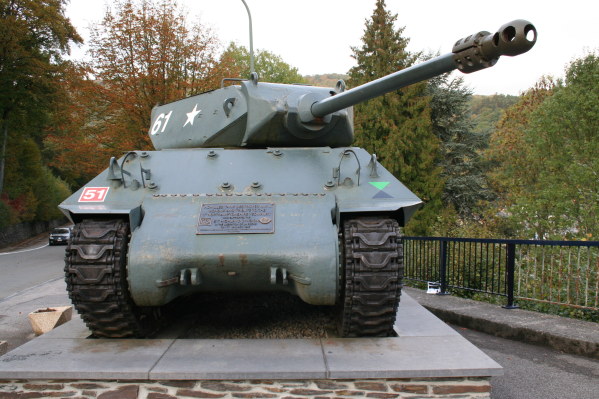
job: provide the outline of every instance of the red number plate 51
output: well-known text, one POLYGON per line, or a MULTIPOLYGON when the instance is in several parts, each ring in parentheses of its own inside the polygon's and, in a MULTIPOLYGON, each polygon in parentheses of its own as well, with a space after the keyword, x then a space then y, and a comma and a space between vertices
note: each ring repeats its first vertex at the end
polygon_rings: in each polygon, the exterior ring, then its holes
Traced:
POLYGON ((83 191, 80 197, 78 202, 103 202, 108 194, 109 187, 86 187, 83 191))

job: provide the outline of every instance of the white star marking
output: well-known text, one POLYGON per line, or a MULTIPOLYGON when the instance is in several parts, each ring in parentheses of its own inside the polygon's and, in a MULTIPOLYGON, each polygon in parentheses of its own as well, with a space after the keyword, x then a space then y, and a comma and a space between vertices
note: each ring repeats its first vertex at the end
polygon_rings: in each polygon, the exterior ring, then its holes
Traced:
POLYGON ((186 112, 187 118, 187 119, 184 125, 182 126, 185 127, 188 123, 191 124, 193 127, 193 122, 195 118, 195 117, 202 111, 195 108, 197 108, 197 104, 196 104, 191 112, 187 113, 186 112))

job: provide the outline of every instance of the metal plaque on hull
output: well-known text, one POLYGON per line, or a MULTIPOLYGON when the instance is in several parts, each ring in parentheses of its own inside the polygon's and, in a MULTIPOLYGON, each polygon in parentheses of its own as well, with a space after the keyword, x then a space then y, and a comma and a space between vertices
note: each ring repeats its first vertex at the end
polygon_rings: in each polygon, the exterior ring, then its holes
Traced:
POLYGON ((273 203, 223 203, 219 204, 202 204, 196 232, 197 235, 206 234, 239 234, 274 233, 274 211, 275 207, 273 203))

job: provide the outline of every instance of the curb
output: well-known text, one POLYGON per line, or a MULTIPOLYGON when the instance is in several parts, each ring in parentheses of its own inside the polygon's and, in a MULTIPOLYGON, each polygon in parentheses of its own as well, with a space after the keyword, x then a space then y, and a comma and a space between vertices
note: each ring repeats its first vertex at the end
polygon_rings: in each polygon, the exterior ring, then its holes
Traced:
POLYGON ((403 287, 410 296, 436 316, 445 322, 500 337, 549 347, 559 351, 592 358, 599 359, 599 324, 584 321, 519 309, 506 310, 496 305, 450 296, 427 295, 424 291, 408 287, 403 287))

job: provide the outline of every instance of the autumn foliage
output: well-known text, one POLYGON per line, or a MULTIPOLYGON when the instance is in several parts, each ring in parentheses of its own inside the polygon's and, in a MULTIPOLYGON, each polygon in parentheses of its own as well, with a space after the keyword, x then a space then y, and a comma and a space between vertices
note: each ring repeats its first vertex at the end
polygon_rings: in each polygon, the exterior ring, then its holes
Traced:
POLYGON ((119 156, 125 151, 152 149, 147 133, 153 106, 218 88, 223 77, 237 76, 239 71, 227 58, 218 56, 219 42, 209 30, 200 25, 189 25, 184 12, 172 1, 155 2, 150 0, 136 1, 127 0, 115 3, 114 11, 108 10, 101 22, 93 27, 90 42, 89 62, 73 64, 63 78, 69 96, 61 111, 61 122, 47 138, 46 143, 55 154, 53 165, 64 173, 70 181, 82 183, 106 167, 111 156, 119 156))

